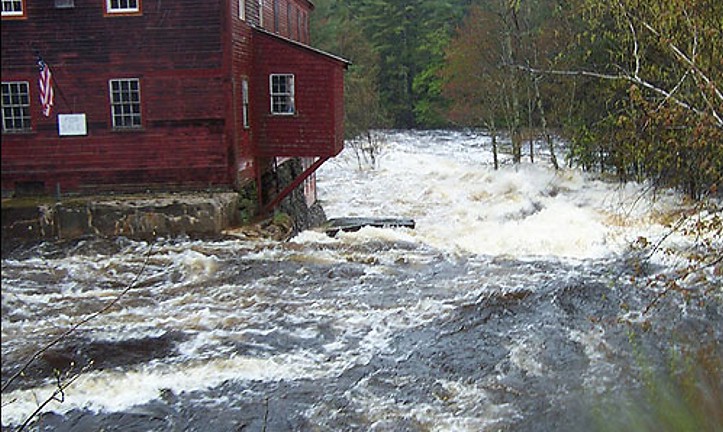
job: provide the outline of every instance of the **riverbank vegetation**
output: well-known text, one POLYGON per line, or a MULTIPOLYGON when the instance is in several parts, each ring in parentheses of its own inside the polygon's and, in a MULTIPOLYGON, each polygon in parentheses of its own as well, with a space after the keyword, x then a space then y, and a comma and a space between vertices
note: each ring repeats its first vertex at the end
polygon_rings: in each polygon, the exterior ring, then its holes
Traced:
POLYGON ((677 188, 695 198, 719 194, 723 163, 723 3, 713 0, 621 0, 607 3, 590 0, 403 0, 318 0, 313 25, 314 44, 353 60, 347 78, 347 136, 360 144, 369 143, 368 131, 377 128, 426 128, 457 127, 484 128, 495 138, 502 131, 509 135, 514 162, 527 157, 534 161, 534 141, 546 142, 553 166, 559 164, 552 138, 559 135, 567 141, 566 162, 588 170, 614 174, 621 181, 651 181, 655 186, 677 188))
MULTIPOLYGON (((637 318, 627 324, 632 334, 651 331, 648 319, 651 315, 677 313, 661 306, 674 297, 677 304, 708 304, 722 301, 720 283, 723 266, 721 259, 723 152, 723 2, 712 0, 485 0, 318 0, 313 32, 316 45, 349 58, 353 63, 346 77, 347 136, 352 144, 361 142, 367 131, 382 128, 482 128, 492 137, 494 166, 498 168, 498 137, 504 136, 514 162, 535 161, 541 144, 555 169, 565 164, 612 177, 621 182, 645 182, 653 188, 674 188, 692 198, 690 208, 668 222, 668 234, 659 240, 641 237, 631 245, 631 257, 638 259, 631 284, 652 296, 637 318), (691 240, 684 246, 670 246, 668 239, 677 236, 691 240), (647 271, 653 261, 666 267, 663 271, 647 271), (559 136, 567 144, 561 148, 552 141, 559 136)), ((643 379, 645 400, 601 411, 623 413, 613 422, 604 422, 599 430, 716 430, 720 425, 721 375, 720 346, 695 348, 661 377, 643 379)))

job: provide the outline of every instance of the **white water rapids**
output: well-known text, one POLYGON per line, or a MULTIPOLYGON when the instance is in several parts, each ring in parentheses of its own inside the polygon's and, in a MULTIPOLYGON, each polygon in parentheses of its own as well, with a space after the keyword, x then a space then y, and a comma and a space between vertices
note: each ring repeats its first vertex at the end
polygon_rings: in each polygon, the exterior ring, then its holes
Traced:
MULTIPOLYGON (((684 201, 676 194, 653 195, 640 185, 608 183, 572 169, 554 171, 544 162, 514 166, 506 159, 499 171, 492 170, 488 136, 454 132, 399 132, 386 134, 376 169, 359 169, 351 149, 325 164, 318 173, 320 199, 328 217, 359 216, 415 218, 415 230, 367 228, 333 237, 307 230, 288 242, 222 240, 160 239, 156 242, 86 240, 69 245, 43 245, 2 258, 2 334, 3 380, 40 346, 111 301, 143 270, 139 281, 117 305, 80 328, 62 347, 39 359, 28 382, 3 395, 2 425, 20 425, 56 388, 52 370, 56 367, 77 378, 64 392, 64 401, 49 403, 42 421, 54 430, 224 430, 239 428, 278 430, 494 430, 505 427, 522 430, 550 430, 560 424, 543 416, 549 407, 569 403, 566 392, 605 392, 623 373, 625 356, 613 352, 608 336, 620 333, 591 323, 590 315, 622 316, 635 303, 614 290, 620 258, 637 238, 659 239, 669 233, 664 225, 684 201), (595 301, 625 297, 625 311, 596 306, 595 301), (545 418, 539 429, 522 427, 537 416, 545 418), (568 368, 575 370, 574 377, 563 376, 568 368)), ((666 244, 684 246, 692 239, 670 234, 666 244)), ((659 265, 670 264, 663 255, 652 258, 659 265)))
POLYGON ((489 137, 471 134, 424 132, 412 135, 403 133, 388 136, 377 170, 363 172, 351 168, 356 164, 354 153, 350 151, 327 163, 320 175, 321 196, 328 216, 403 216, 417 220, 417 230, 400 234, 405 239, 429 245, 452 253, 567 258, 598 258, 622 252, 637 235, 660 233, 663 229, 656 217, 678 205, 678 197, 672 196, 651 200, 640 185, 629 184, 625 186, 603 182, 574 170, 553 171, 547 163, 513 165, 503 156, 502 170, 493 171, 489 137))

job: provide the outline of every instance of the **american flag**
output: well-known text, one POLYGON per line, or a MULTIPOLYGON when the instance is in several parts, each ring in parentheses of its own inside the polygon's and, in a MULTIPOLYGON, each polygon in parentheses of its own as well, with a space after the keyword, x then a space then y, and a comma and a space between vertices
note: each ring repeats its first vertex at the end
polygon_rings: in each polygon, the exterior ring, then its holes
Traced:
POLYGON ((47 117, 49 117, 54 103, 54 93, 52 85, 52 75, 49 67, 40 57, 38 60, 38 65, 40 73, 39 81, 40 99, 43 114, 47 117))

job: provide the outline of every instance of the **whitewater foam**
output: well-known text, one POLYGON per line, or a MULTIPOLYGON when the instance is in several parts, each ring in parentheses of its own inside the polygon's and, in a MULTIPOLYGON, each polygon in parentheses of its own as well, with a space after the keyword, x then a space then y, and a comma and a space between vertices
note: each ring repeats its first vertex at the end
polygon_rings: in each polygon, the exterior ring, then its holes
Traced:
MULTIPOLYGON (((415 219, 417 224, 414 232, 404 232, 405 239, 455 253, 585 259, 603 257, 623 251, 630 241, 626 233, 632 222, 626 227, 613 222, 622 219, 639 219, 641 224, 650 225, 651 200, 646 197, 642 186, 630 185, 623 187, 597 180, 576 170, 555 170, 543 163, 533 164, 505 165, 498 171, 480 161, 485 152, 469 145, 471 139, 453 145, 447 140, 448 149, 436 142, 434 134, 416 135, 418 141, 403 139, 401 135, 391 135, 376 170, 359 170, 349 154, 323 166, 318 176, 320 195, 327 214, 331 217, 355 216, 406 217, 415 219), (467 146, 464 152, 458 150, 460 146, 467 146)), ((382 231, 364 231, 350 236, 394 236, 382 231)))

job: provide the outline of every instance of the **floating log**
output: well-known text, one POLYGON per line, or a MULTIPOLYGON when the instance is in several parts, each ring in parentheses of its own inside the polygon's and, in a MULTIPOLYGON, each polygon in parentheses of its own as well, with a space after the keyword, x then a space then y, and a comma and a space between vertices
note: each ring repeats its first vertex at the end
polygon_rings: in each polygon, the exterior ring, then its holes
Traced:
POLYGON ((402 227, 415 229, 415 220, 407 218, 386 218, 364 217, 347 217, 339 218, 329 219, 324 228, 327 235, 334 237, 339 231, 352 232, 360 230, 362 227, 369 226, 381 228, 385 228, 402 227))

